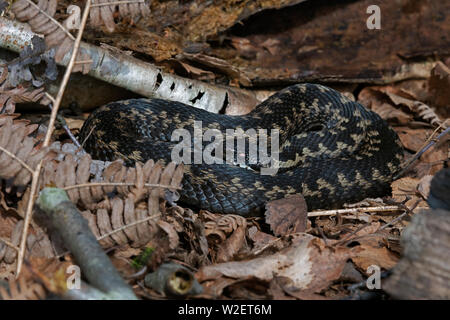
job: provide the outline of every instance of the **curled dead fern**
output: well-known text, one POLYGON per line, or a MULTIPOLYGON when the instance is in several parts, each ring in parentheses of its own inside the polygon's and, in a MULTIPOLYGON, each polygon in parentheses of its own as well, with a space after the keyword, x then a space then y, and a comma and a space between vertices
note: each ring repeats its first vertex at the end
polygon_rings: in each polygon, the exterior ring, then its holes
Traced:
POLYGON ((69 152, 64 155, 62 150, 51 149, 64 157, 56 161, 49 161, 44 164, 42 179, 40 183, 40 189, 46 186, 54 186, 65 189, 73 203, 78 204, 87 209, 98 209, 98 203, 113 193, 124 198, 131 198, 135 204, 148 198, 156 202, 160 198, 164 198, 179 189, 183 176, 183 166, 170 163, 165 167, 161 162, 148 161, 143 165, 137 163, 134 168, 125 167, 121 160, 114 161, 103 167, 106 163, 99 161, 93 161, 88 153, 80 155, 69 152))
POLYGON ((41 159, 47 155, 48 148, 42 148, 38 145, 36 145, 38 141, 29 135, 37 129, 37 125, 30 125, 27 120, 16 120, 17 114, 2 114, 0 117, 0 179, 4 180, 5 184, 5 189, 8 193, 13 186, 20 187, 26 186, 30 182, 32 172, 41 159))
POLYGON ((33 102, 37 102, 44 98, 45 93, 43 87, 41 88, 30 90, 27 88, 21 87, 13 88, 15 89, 3 90, 0 86, 0 113, 12 114, 15 110, 16 103, 33 102))
MULTIPOLYGON (((93 161, 88 154, 73 151, 73 144, 54 144, 48 152, 35 147, 37 140, 28 136, 37 128, 26 121, 14 120, 17 115, 0 115, 0 145, 7 153, 0 154, 0 175, 6 182, 6 190, 10 191, 14 185, 27 185, 31 178, 32 169, 42 157, 47 156, 39 184, 39 190, 49 185, 66 189, 71 201, 84 210, 83 214, 88 221, 93 233, 100 239, 103 246, 108 247, 118 244, 131 244, 136 247, 145 244, 158 232, 169 235, 172 244, 178 241, 177 233, 160 219, 165 200, 172 204, 177 200, 176 191, 180 187, 183 176, 183 166, 173 163, 163 166, 161 162, 148 161, 142 165, 138 163, 135 168, 126 168, 120 160, 106 164, 100 161, 93 161)), ((34 226, 35 232, 28 236, 28 248, 30 253, 33 246, 38 248, 39 255, 49 256, 56 255, 47 236, 42 237, 42 232, 38 226, 34 226)), ((16 260, 17 252, 15 248, 1 243, 0 248, 0 260, 10 264, 16 260)), ((11 230, 8 242, 14 246, 18 245, 22 228, 23 220, 19 220, 11 230)), ((23 218, 30 194, 29 186, 18 203, 17 214, 23 218)))
POLYGON ((225 241, 229 235, 237 229, 242 226, 245 228, 247 226, 247 222, 245 218, 241 216, 235 215, 222 215, 214 214, 204 211, 202 213, 202 220, 205 220, 205 234, 208 240, 212 242, 219 243, 225 241))
MULTIPOLYGON (((93 232, 98 237, 103 237, 101 244, 107 247, 117 244, 133 243, 133 246, 138 246, 146 243, 151 236, 159 229, 153 221, 158 221, 161 213, 161 200, 176 201, 176 190, 180 188, 183 175, 183 165, 178 165, 171 163, 165 166, 160 162, 148 161, 142 165, 137 163, 134 169, 125 167, 121 161, 115 161, 102 168, 103 161, 93 161, 88 154, 80 155, 63 146, 56 144, 52 150, 60 156, 44 164, 39 189, 49 186, 55 186, 66 190, 72 202, 85 210, 83 214, 88 221, 93 232)), ((19 214, 23 214, 29 197, 29 188, 17 205, 19 214)))
MULTIPOLYGON (((55 59, 57 63, 61 62, 65 55, 73 49, 74 37, 64 25, 64 21, 62 24, 53 18, 56 12, 57 4, 57 0, 40 0, 36 3, 31 0, 16 0, 11 6, 11 10, 19 21, 28 23, 33 31, 36 33, 44 35, 47 48, 56 48, 55 59)), ((90 62, 86 63, 76 64, 73 69, 74 72, 81 71, 86 74, 90 69, 90 62)), ((85 61, 91 58, 81 49, 77 56, 77 61, 85 61)), ((70 16, 68 19, 72 19, 70 16)))
POLYGON ((119 17, 125 18, 134 19, 148 15, 150 12, 148 1, 140 0, 124 0, 120 1, 114 0, 93 0, 90 12, 90 21, 91 25, 96 26, 105 25, 105 26, 109 32, 113 32, 115 28, 114 15, 118 10, 119 17))
POLYGON ((418 115, 420 117, 434 126, 440 126, 443 124, 441 119, 439 117, 431 107, 417 100, 414 104, 414 110, 418 115))
POLYGON ((152 208, 148 206, 148 203, 143 202, 135 205, 130 198, 122 200, 119 196, 107 201, 108 203, 105 208, 82 212, 83 216, 88 220, 90 228, 103 247, 108 248, 117 245, 122 245, 129 244, 133 247, 139 247, 144 245, 153 238, 160 228, 158 226, 157 221, 161 219, 160 214, 151 214, 152 208))
POLYGON ((39 102, 45 105, 49 103, 49 100, 45 96, 44 87, 31 89, 26 87, 20 86, 13 87, 9 84, 8 77, 8 69, 6 65, 0 67, 0 113, 12 114, 15 110, 16 103, 33 102, 39 102))

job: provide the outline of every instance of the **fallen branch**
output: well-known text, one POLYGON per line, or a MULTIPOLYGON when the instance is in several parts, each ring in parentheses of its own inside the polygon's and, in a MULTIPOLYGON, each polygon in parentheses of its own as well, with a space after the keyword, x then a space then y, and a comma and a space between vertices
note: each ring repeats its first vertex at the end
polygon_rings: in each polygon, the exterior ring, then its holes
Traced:
MULTIPOLYGON (((80 28, 74 43, 71 55, 66 70, 53 106, 47 131, 44 140, 43 146, 44 148, 49 146, 51 136, 54 129, 54 125, 61 101, 72 71, 81 41, 81 38, 88 18, 91 0, 87 0, 85 6, 80 28)), ((16 271, 16 277, 19 276, 23 262, 26 248, 26 243, 28 231, 32 216, 35 197, 39 184, 39 180, 43 163, 42 159, 38 164, 33 173, 30 194, 27 205, 20 246, 16 271)))
POLYGON ((308 217, 313 217, 326 216, 344 214, 353 213, 376 212, 386 212, 399 211, 403 210, 403 208, 399 206, 380 206, 376 207, 372 207, 352 208, 344 209, 330 210, 316 211, 308 212, 308 217))
MULTIPOLYGON (((147 63, 126 55, 111 51, 85 43, 81 43, 82 50, 91 57, 93 61, 89 75, 93 77, 145 96, 165 99, 180 102, 215 113, 228 107, 238 108, 241 104, 247 107, 254 106, 260 102, 253 92, 236 88, 211 85, 200 81, 184 78, 161 71, 157 66, 147 63)), ((0 47, 18 52, 29 43, 34 34, 26 25, 0 17, 0 47)), ((65 66, 69 63, 70 54, 69 53, 62 59, 61 64, 65 66)))
POLYGON ((107 256, 91 231, 86 220, 82 216, 76 207, 69 199, 65 191, 58 188, 45 188, 40 193, 37 203, 40 209, 44 212, 50 223, 51 228, 59 234, 79 265, 86 279, 98 289, 105 293, 105 298, 114 299, 137 299, 133 291, 124 281, 107 256))

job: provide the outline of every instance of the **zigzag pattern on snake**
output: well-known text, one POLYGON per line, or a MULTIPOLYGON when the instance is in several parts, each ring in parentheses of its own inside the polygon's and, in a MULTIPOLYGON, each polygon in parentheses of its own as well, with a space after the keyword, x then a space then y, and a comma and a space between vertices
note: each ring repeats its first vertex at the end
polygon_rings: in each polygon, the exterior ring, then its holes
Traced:
POLYGON ((385 195, 390 189, 390 182, 394 174, 399 171, 403 153, 398 136, 378 115, 334 90, 323 85, 311 84, 299 84, 283 89, 260 104, 249 114, 241 116, 215 114, 180 103, 157 99, 133 99, 110 103, 94 111, 85 122, 80 133, 80 141, 85 141, 85 148, 95 159, 112 161, 122 157, 128 166, 137 161, 144 162, 149 159, 171 161, 171 151, 178 142, 171 142, 171 136, 175 129, 185 128, 193 135, 194 120, 202 120, 203 131, 213 128, 224 132, 228 129, 272 129, 279 129, 280 161, 281 169, 273 176, 261 175, 257 167, 252 170, 229 164, 186 164, 180 202, 215 212, 248 215, 257 214, 267 201, 281 198, 291 194, 302 193, 310 209, 339 207, 344 203, 359 201, 365 198, 385 195))

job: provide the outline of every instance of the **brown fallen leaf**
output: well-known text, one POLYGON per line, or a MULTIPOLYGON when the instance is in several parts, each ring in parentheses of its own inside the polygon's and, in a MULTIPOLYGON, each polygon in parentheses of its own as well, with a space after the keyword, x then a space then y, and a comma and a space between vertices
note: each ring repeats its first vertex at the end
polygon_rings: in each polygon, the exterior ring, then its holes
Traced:
POLYGON ((270 54, 275 55, 279 54, 280 46, 280 41, 277 39, 271 38, 269 38, 260 45, 265 48, 270 54))
POLYGON ((294 233, 303 232, 306 230, 307 222, 307 205, 302 195, 295 195, 289 197, 268 202, 266 205, 265 219, 266 223, 270 225, 271 229, 276 236, 284 235, 294 233))
POLYGON ((390 100, 382 90, 382 87, 366 87, 359 93, 358 98, 358 102, 369 108, 380 115, 384 120, 398 122, 396 123, 407 125, 412 119, 412 115, 406 113, 399 108, 394 107, 393 103, 390 100))
POLYGON ((239 226, 246 226, 246 220, 241 216, 229 214, 228 215, 214 214, 210 213, 206 211, 201 211, 202 215, 202 220, 204 220, 205 231, 205 235, 209 242, 212 244, 216 243, 217 244, 222 242, 226 240, 227 236, 234 232, 239 226))
POLYGON ((248 229, 248 235, 249 239, 253 241, 252 253, 256 255, 269 248, 277 251, 285 247, 284 241, 280 241, 280 239, 270 234, 258 230, 256 226, 254 226, 248 229))
POLYGON ((354 264, 362 271, 366 273, 369 266, 376 265, 383 269, 388 270, 394 267, 400 258, 395 254, 385 247, 377 247, 365 244, 361 244, 359 247, 362 249, 357 255, 351 258, 354 264))
POLYGON ((69 129, 73 130, 78 129, 78 130, 81 129, 82 126, 84 122, 85 121, 81 119, 69 118, 64 118, 69 129))
POLYGON ((378 89, 379 91, 384 93, 397 108, 404 106, 412 113, 414 113, 416 117, 418 117, 430 123, 436 127, 442 124, 442 121, 433 108, 427 105, 417 98, 415 94, 396 86, 385 86, 378 89))
POLYGON ((439 61, 433 69, 432 69, 428 84, 429 86, 429 98, 434 105, 438 107, 438 111, 443 114, 443 118, 446 118, 450 116, 449 106, 450 98, 450 68, 443 63, 439 61))
POLYGON ((165 221, 161 220, 159 220, 158 219, 157 224, 168 236, 169 240, 169 245, 170 249, 174 249, 178 247, 179 242, 179 238, 178 234, 173 227, 173 226, 165 221))
POLYGON ((193 76, 193 78, 201 80, 211 80, 215 78, 215 74, 213 72, 192 66, 192 65, 179 60, 171 59, 168 61, 173 61, 179 64, 189 75, 193 76))
POLYGON ((237 279, 253 277, 265 281, 270 281, 275 277, 285 277, 291 279, 291 285, 300 290, 308 290, 314 292, 318 292, 326 287, 333 281, 339 278, 347 260, 355 254, 359 249, 343 247, 337 247, 331 248, 326 246, 323 240, 307 234, 302 234, 302 238, 295 244, 272 255, 257 258, 250 260, 235 262, 230 262, 202 267, 196 274, 197 279, 201 282, 226 277, 237 279))
POLYGON ((202 283, 202 286, 204 290, 203 293, 198 296, 198 298, 216 298, 222 295, 222 293, 225 288, 241 281, 241 280, 237 279, 225 278, 221 278, 214 281, 206 281, 202 283))
POLYGON ((270 298, 267 293, 269 285, 267 281, 260 280, 255 278, 251 278, 247 279, 241 279, 240 281, 230 285, 227 288, 227 292, 226 296, 234 300, 243 300, 241 299, 258 300, 266 299, 270 298))
POLYGON ((280 277, 276 277, 270 282, 269 286, 268 293, 274 301, 275 300, 294 300, 295 298, 288 295, 287 295, 285 290, 284 289, 284 284, 283 282, 284 278, 280 277))
POLYGON ((405 200, 407 195, 411 197, 416 195, 416 189, 418 184, 420 180, 417 178, 405 177, 392 182, 391 186, 392 190, 392 196, 395 201, 401 202, 405 200))
POLYGON ((405 204, 410 210, 415 206, 414 212, 418 211, 419 209, 425 207, 429 207, 424 200, 420 201, 419 195, 417 189, 420 179, 416 178, 406 177, 405 178, 401 178, 391 183, 392 193, 392 197, 395 201, 400 202, 404 202, 408 198, 410 199, 405 202, 405 204), (420 202, 417 204, 418 200, 420 202))
POLYGON ((398 89, 401 96, 414 100, 423 101, 427 101, 428 92, 428 88, 427 79, 410 79, 401 82, 395 83, 395 88, 398 89))
POLYGON ((419 183, 417 187, 418 192, 420 193, 423 198, 427 199, 430 192, 430 189, 431 181, 433 177, 432 175, 426 175, 421 178, 419 183))
POLYGON ((211 252, 213 260, 223 262, 231 260, 240 250, 246 243, 246 235, 247 223, 246 219, 241 216, 229 214, 227 215, 215 214, 205 211, 201 211, 202 220, 206 222, 204 223, 205 231, 205 235, 210 247, 214 247, 215 252, 211 252))
POLYGON ((249 39, 245 38, 237 37, 231 37, 231 46, 233 46, 237 51, 238 55, 244 58, 245 59, 254 59, 256 56, 258 51, 258 47, 256 47, 251 43, 249 39))
POLYGON ((404 147, 409 150, 416 152, 423 148, 424 144, 430 136, 434 130, 428 129, 413 129, 406 127, 399 127, 396 131, 404 147))
POLYGON ((373 87, 373 89, 384 94, 395 106, 400 106, 402 105, 408 107, 409 110, 413 110, 414 103, 418 99, 412 94, 395 85, 389 85, 387 86, 373 87))
MULTIPOLYGON (((290 281, 288 278, 278 277, 276 279, 284 292, 290 296, 300 300, 328 300, 325 296, 317 294, 308 290, 298 290, 297 288, 293 287, 290 285, 290 281)), ((271 283, 275 280, 274 278, 271 283)))
POLYGON ((234 79, 238 79, 241 84, 245 86, 251 85, 249 78, 244 74, 236 67, 231 64, 225 60, 215 57, 207 55, 200 53, 192 54, 184 52, 184 53, 180 54, 180 58, 185 60, 194 62, 210 68, 218 71, 234 79))
POLYGON ((230 261, 239 251, 245 244, 246 224, 240 226, 232 233, 230 237, 225 240, 220 246, 217 252, 217 262, 223 262, 230 261))

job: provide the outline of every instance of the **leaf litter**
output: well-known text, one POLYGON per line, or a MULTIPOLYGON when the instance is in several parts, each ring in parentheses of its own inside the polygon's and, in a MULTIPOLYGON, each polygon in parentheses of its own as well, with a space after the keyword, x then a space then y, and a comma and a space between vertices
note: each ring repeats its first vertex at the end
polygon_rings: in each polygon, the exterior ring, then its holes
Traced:
MULTIPOLYGON (((71 199, 84 209, 83 214, 105 249, 110 250, 119 270, 130 274, 131 262, 149 247, 154 249, 142 266, 153 272, 161 272, 165 262, 170 261, 188 269, 205 290, 199 296, 219 298, 332 299, 343 297, 348 294, 348 285, 368 276, 367 268, 375 264, 388 271, 398 262, 401 249, 400 236, 412 215, 427 207, 431 176, 448 164, 449 152, 448 139, 444 139, 431 150, 427 151, 403 176, 392 183, 392 196, 376 201, 358 204, 359 212, 338 213, 311 217, 302 198, 281 199, 267 204, 265 217, 251 218, 194 211, 177 205, 176 200, 167 201, 167 197, 155 189, 149 192, 143 185, 160 181, 164 172, 173 179, 172 188, 176 185, 176 175, 173 167, 168 171, 154 163, 128 171, 119 163, 108 164, 96 173, 90 171, 94 165, 91 160, 68 151, 63 158, 51 157, 46 168, 47 184, 69 187, 90 181, 87 177, 106 175, 104 181, 112 183, 131 183, 123 186, 95 186, 70 192, 71 199), (364 208, 398 205, 399 209, 395 212, 371 211, 364 208), (399 220, 400 213, 407 213, 405 217, 399 220)), ((130 42, 128 38, 101 36, 121 48, 130 48, 137 52, 146 52, 170 72, 177 72, 176 65, 184 69, 184 76, 215 82, 249 86, 275 80, 238 60, 256 56, 264 49, 264 55, 274 56, 282 52, 282 43, 275 37, 259 39, 231 34, 231 45, 240 55, 239 59, 232 59, 230 53, 199 39, 227 31, 244 17, 250 17, 265 8, 254 8, 241 17, 231 14, 204 35, 193 34, 188 42, 181 41, 180 36, 164 27, 164 33, 144 33, 140 39, 150 39, 156 46, 154 51, 130 42)), ((366 85, 359 93, 354 86, 348 86, 348 93, 356 95, 358 101, 378 113, 393 126, 405 148, 406 158, 410 158, 430 140, 438 126, 445 128, 449 112, 448 84, 450 80, 449 59, 434 63, 426 79, 414 79, 383 85, 366 85)), ((16 209, 8 197, 13 193, 26 199, 26 192, 9 180, 3 184, 0 237, 9 242, 0 242, 0 269, 3 279, 12 274, 10 266, 16 261, 16 249, 22 226, 23 206, 16 209)), ((66 263, 72 258, 61 248, 55 252, 55 244, 37 224, 33 224, 29 235, 30 255, 36 264, 35 269, 42 269, 41 279, 47 279, 47 289, 57 291, 49 282, 61 282, 56 266, 64 267, 53 258, 63 255, 66 263), (43 265, 54 260, 55 267, 49 271, 43 265)), ((23 129, 29 125, 18 122, 15 117, 4 116, 1 129, 6 128, 12 133, 22 130, 17 139, 25 142, 36 128, 23 129)), ((12 73, 12 79, 40 84, 28 72, 27 66, 36 62, 33 57, 27 63, 25 50, 12 73)), ((316 45, 302 46, 295 54, 304 58, 319 49, 316 45)), ((280 81, 290 79, 294 75, 272 68, 272 75, 280 81)), ((114 23, 109 16, 106 28, 126 31, 133 27, 114 23)), ((15 101, 3 99, 7 92, 2 90, 2 108, 9 101, 9 113, 14 112, 15 101)), ((155 294, 151 288, 140 288, 142 296, 155 294)), ((25 283, 21 283, 14 292, 18 296, 25 291, 25 283)), ((29 142, 29 152, 39 153, 39 146, 29 142)), ((81 125, 75 117, 70 127, 76 131, 81 125)), ((172 1, 166 1, 164 10, 175 10, 172 1)), ((205 15, 197 15, 196 24, 204 23, 205 15)), ((16 180, 24 181, 30 178, 23 172, 16 180)), ((184 13, 176 15, 175 24, 182 20, 184 13)), ((247 107, 232 113, 247 113, 247 107)), ((281 6, 303 1, 288 1, 281 6)), ((23 91, 16 91, 17 96, 24 95, 23 91)), ((375 77, 386 79, 384 73, 375 77)), ((48 75, 53 76, 55 72, 49 69, 48 75)), ((211 5, 208 10, 216 10, 211 5)))

